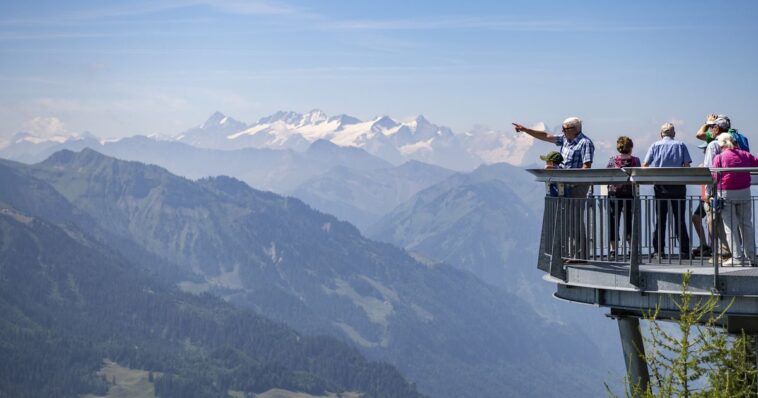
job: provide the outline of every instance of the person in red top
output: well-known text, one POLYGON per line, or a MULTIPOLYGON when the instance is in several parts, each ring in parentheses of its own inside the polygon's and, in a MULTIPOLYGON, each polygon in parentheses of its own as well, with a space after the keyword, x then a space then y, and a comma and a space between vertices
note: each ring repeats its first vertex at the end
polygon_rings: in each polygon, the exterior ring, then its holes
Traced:
MULTIPOLYGON (((632 200, 634 196, 633 187, 631 184, 617 184, 608 186, 609 210, 609 238, 610 258, 616 257, 616 249, 618 245, 618 231, 621 221, 621 214, 623 211, 624 217, 624 238, 628 243, 631 239, 632 225, 631 219, 632 215, 632 200)), ((639 158, 631 155, 633 148, 633 142, 628 136, 620 136, 617 140, 617 150, 619 154, 612 156, 607 163, 606 168, 640 167, 641 163, 639 158)))
MULTIPOLYGON (((732 254, 732 258, 724 262, 723 266, 750 266, 756 264, 753 218, 750 188, 751 182, 750 172, 730 172, 713 173, 717 183, 718 197, 724 199, 724 207, 721 212, 724 227, 732 254)), ((718 168, 758 167, 758 158, 746 151, 739 149, 730 134, 720 134, 717 139, 722 151, 713 159, 712 167, 718 168)))

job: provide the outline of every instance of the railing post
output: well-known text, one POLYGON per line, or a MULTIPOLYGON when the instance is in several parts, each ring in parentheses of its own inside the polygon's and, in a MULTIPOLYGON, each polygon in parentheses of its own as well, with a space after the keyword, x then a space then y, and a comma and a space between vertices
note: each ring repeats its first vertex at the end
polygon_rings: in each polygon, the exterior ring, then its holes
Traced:
MULTIPOLYGON (((632 226, 631 247, 630 259, 629 280, 630 284, 640 288, 641 284, 639 268, 641 251, 641 228, 642 224, 641 215, 641 200, 639 195, 635 195, 633 201, 633 222, 632 226)), ((635 192, 637 187, 635 183, 635 192)))
POLYGON ((542 226, 538 262, 538 269, 549 273, 550 265, 550 252, 547 250, 552 250, 553 245, 552 241, 554 233, 555 227, 553 224, 556 214, 557 204, 555 203, 556 198, 549 196, 549 191, 545 198, 543 219, 542 226))
POLYGON ((563 266, 563 243, 564 239, 563 232, 564 231, 563 224, 567 209, 567 200, 562 197, 557 198, 556 213, 553 228, 553 237, 551 250, 550 271, 550 275, 566 282, 566 272, 563 266))

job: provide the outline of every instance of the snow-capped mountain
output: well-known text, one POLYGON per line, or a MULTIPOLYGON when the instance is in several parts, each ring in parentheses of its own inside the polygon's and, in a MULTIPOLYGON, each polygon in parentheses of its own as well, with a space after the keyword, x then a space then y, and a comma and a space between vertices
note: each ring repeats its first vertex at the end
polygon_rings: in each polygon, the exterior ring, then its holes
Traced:
POLYGON ((219 112, 214 112, 209 119, 199 126, 190 129, 175 137, 176 140, 194 146, 213 149, 225 149, 229 148, 229 141, 227 136, 247 128, 246 124, 238 121, 219 112))
POLYGON ((255 123, 232 133, 225 129, 225 141, 218 140, 221 129, 203 127, 207 125, 214 126, 219 124, 220 116, 215 114, 202 126, 184 133, 177 138, 185 142, 191 132, 194 139, 193 145, 201 145, 199 135, 204 134, 215 138, 204 141, 213 142, 215 148, 235 149, 247 147, 304 150, 317 140, 327 140, 339 146, 357 147, 396 164, 412 159, 437 164, 456 169, 470 169, 480 164, 481 160, 467 152, 459 141, 459 137, 449 128, 431 123, 421 115, 407 122, 397 121, 388 116, 381 116, 365 121, 346 115, 329 116, 319 110, 313 110, 305 114, 281 111, 260 119, 255 123))
MULTIPOLYGON (((387 116, 380 116, 364 121, 345 114, 330 116, 319 110, 313 110, 305 114, 289 111, 279 111, 250 124, 236 120, 219 112, 215 112, 203 123, 169 139, 200 148, 231 150, 248 148, 287 149, 302 152, 308 149, 315 141, 324 140, 342 147, 356 147, 396 165, 409 160, 415 160, 459 171, 471 170, 483 163, 506 162, 515 165, 526 165, 538 162, 538 155, 552 149, 543 144, 534 145, 534 139, 525 134, 517 134, 511 130, 501 131, 479 126, 459 135, 447 127, 435 124, 420 115, 409 121, 399 121, 387 116)), ((3 152, 35 152, 59 144, 73 144, 69 140, 97 140, 92 135, 41 137, 18 133, 3 152)), ((539 129, 549 130, 541 123, 532 127, 539 129)))
MULTIPOLYGON (((463 134, 461 140, 463 144, 471 154, 489 164, 503 162, 515 165, 526 165, 539 162, 539 155, 555 149, 543 143, 534 146, 536 139, 524 133, 517 133, 513 130, 507 131, 492 130, 485 126, 478 125, 468 132, 463 134)), ((529 128, 544 131, 552 131, 543 123, 538 123, 529 128)))

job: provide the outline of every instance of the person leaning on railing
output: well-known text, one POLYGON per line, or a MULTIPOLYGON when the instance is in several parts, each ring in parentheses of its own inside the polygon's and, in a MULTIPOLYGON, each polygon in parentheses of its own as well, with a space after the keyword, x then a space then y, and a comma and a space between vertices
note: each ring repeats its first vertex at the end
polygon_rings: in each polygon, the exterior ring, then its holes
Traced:
MULTIPOLYGON (((706 185, 704 199, 704 209, 706 213, 707 221, 710 229, 716 233, 719 247, 712 247, 714 252, 721 256, 722 260, 726 260, 732 257, 729 241, 724 230, 720 212, 712 211, 711 206, 711 202, 706 198, 715 196, 710 185, 706 185)), ((721 147, 715 139, 722 135, 727 135, 731 126, 730 120, 723 115, 719 115, 716 119, 710 119, 705 123, 709 130, 705 138, 707 145, 705 150, 703 166, 709 168, 714 167, 713 162, 714 158, 721 152, 721 147)))
MULTIPOLYGON (((724 171, 714 173, 714 177, 717 181, 718 197, 724 199, 724 206, 721 212, 724 229, 732 251, 732 258, 721 264, 725 266, 748 266, 757 265, 756 256, 752 208, 750 187, 751 179, 749 172, 724 171)), ((731 134, 720 134, 716 138, 722 152, 713 158, 713 167, 720 168, 758 167, 758 158, 746 151, 739 149, 731 134)))
MULTIPOLYGON (((613 184, 608 186, 609 208, 609 236, 610 256, 616 255, 616 244, 618 240, 618 233, 622 212, 624 215, 624 238, 627 242, 631 242, 632 225, 631 221, 632 217, 632 208, 631 206, 634 195, 634 187, 630 184, 613 184)), ((641 167, 641 163, 639 158, 631 155, 633 148, 633 142, 628 136, 620 136, 617 140, 616 148, 619 154, 611 156, 605 168, 641 167)))
MULTIPOLYGON (((686 185, 654 185, 656 208, 656 222, 653 240, 653 255, 659 258, 665 258, 665 234, 669 205, 674 219, 675 231, 679 239, 680 247, 680 258, 685 259, 690 257, 689 246, 689 238, 684 215, 685 211, 686 185)), ((675 129, 672 123, 665 123, 660 130, 660 140, 653 143, 647 152, 642 165, 644 167, 689 167, 692 161, 687 147, 680 141, 675 140, 675 129)))

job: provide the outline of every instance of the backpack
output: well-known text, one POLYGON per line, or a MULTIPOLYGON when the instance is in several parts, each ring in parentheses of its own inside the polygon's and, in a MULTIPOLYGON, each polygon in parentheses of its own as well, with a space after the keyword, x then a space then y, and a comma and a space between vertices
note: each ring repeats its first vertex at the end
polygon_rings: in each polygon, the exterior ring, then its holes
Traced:
POLYGON ((748 152, 750 151, 749 147, 749 143, 747 138, 736 130, 735 129, 731 129, 730 128, 729 133, 731 133, 734 140, 737 145, 738 145, 739 149, 741 149, 748 152))

